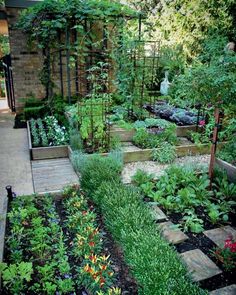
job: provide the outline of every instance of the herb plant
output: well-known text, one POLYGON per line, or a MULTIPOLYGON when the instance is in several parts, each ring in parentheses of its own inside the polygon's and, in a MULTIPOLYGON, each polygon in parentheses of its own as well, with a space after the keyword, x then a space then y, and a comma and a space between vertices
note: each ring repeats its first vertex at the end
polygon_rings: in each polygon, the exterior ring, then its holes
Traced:
POLYGON ((154 150, 152 156, 153 160, 158 162, 161 164, 169 164, 171 163, 175 160, 176 156, 176 150, 175 146, 167 142, 163 142, 158 148, 154 150))

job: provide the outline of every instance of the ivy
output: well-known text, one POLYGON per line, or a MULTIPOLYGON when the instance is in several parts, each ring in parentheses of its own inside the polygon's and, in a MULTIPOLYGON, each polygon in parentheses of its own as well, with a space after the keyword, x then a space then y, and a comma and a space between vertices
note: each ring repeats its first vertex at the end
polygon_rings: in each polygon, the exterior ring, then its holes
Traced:
MULTIPOLYGON (((127 6, 107 0, 91 0, 87 1, 77 0, 47 0, 30 8, 29 8, 22 13, 17 26, 30 35, 30 41, 36 41, 40 47, 46 47, 51 41, 50 46, 55 45, 57 38, 58 30, 65 30, 68 24, 71 28, 73 22, 78 23, 86 19, 101 20, 108 22, 117 17, 131 16, 137 16, 137 12, 136 12, 127 6)), ((73 28, 80 29, 80 25, 73 28)))

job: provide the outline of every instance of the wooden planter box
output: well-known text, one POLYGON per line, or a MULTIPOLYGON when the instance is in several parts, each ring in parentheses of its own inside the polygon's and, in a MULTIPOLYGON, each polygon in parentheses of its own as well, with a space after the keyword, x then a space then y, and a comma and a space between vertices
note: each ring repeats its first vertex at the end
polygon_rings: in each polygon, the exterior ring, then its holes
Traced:
MULTIPOLYGON (((111 127, 110 135, 113 137, 117 137, 119 138, 121 142, 131 142, 136 131, 135 129, 129 130, 124 130, 126 129, 113 125, 115 126, 111 127)), ((183 137, 187 136, 190 131, 196 131, 196 125, 192 125, 188 126, 177 126, 176 133, 177 136, 179 137, 183 137)))
POLYGON ((230 181, 231 181, 235 183, 236 183, 236 166, 234 166, 231 164, 218 158, 216 158, 215 163, 216 165, 225 170, 230 181))
MULTIPOLYGON (((188 145, 176 146, 176 149, 177 157, 199 155, 210 154, 210 145, 208 144, 203 144, 199 146, 192 144, 193 145, 188 145)), ((153 149, 141 149, 137 148, 137 150, 131 151, 126 151, 123 153, 124 157, 124 163, 136 162, 141 161, 148 161, 152 160, 152 155, 153 149)), ((70 147, 68 147, 69 153, 69 157, 71 160, 71 156, 73 152, 70 147)), ((221 148, 225 143, 223 142, 218 144, 218 148, 221 148)), ((102 153, 101 156, 106 156, 109 154, 107 153, 102 153)))
POLYGON ((68 156, 68 146, 66 145, 60 146, 40 147, 35 148, 33 147, 32 146, 31 136, 29 122, 27 122, 28 139, 29 145, 30 154, 31 160, 39 160, 48 159, 63 158, 67 158, 68 156))

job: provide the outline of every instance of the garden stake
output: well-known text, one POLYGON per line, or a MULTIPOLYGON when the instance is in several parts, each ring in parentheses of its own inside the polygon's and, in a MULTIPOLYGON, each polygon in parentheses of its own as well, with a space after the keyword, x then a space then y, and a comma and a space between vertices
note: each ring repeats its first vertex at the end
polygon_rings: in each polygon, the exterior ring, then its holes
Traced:
POLYGON ((215 110, 215 125, 213 133, 212 145, 211 148, 211 154, 209 170, 210 187, 210 191, 212 188, 212 183, 214 174, 214 170, 215 156, 217 145, 218 135, 219 127, 220 129, 221 113, 219 108, 218 106, 215 110))

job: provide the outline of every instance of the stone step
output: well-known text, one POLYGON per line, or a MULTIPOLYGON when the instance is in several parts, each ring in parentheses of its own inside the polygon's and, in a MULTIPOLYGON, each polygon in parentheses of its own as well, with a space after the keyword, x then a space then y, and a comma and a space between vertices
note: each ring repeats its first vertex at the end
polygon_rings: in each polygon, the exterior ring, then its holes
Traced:
POLYGON ((219 247, 223 247, 225 243, 225 239, 226 241, 231 235, 234 241, 236 238, 236 230, 230 226, 224 226, 222 227, 210 230, 204 231, 203 233, 210 239, 219 247))
POLYGON ((164 222, 159 224, 158 226, 161 231, 162 236, 168 241, 173 244, 179 244, 183 242, 188 239, 188 236, 179 229, 174 227, 177 226, 172 223, 173 222, 167 221, 169 222, 164 222))
POLYGON ((180 255, 183 261, 186 265, 193 280, 193 281, 198 282, 212 277, 221 273, 223 273, 222 272, 214 262, 206 255, 199 249, 194 249, 196 250, 191 250, 183 253, 181 254, 180 255))
POLYGON ((222 288, 215 290, 209 293, 211 295, 236 295, 236 284, 232 285, 222 288))
POLYGON ((150 206, 151 212, 152 215, 154 220, 157 221, 161 221, 168 220, 168 219, 164 212, 159 208, 155 202, 151 202, 147 204, 150 206))

